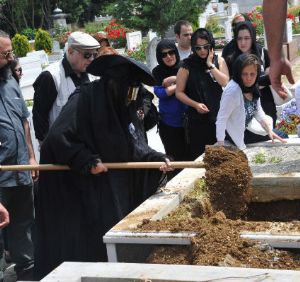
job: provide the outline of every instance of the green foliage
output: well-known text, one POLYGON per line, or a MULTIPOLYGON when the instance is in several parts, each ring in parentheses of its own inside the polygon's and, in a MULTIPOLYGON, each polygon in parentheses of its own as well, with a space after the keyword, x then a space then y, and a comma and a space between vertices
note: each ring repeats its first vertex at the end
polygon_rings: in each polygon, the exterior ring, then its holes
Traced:
POLYGON ((27 28, 23 29, 20 33, 20 34, 25 35, 28 39, 29 40, 34 40, 35 36, 35 30, 31 28, 27 28))
POLYGON ((107 37, 111 43, 114 48, 124 48, 126 45, 126 34, 127 32, 131 32, 132 30, 127 28, 126 26, 121 23, 116 21, 116 19, 112 19, 104 29, 107 35, 107 37))
POLYGON ((46 31, 42 29, 38 29, 37 33, 36 31, 35 42, 35 50, 43 50, 47 53, 50 53, 52 49, 53 46, 53 42, 51 37, 49 33, 46 31))
POLYGON ((214 35, 215 36, 216 36, 221 33, 224 34, 225 31, 223 27, 219 25, 218 18, 214 16, 210 16, 212 17, 209 17, 205 27, 206 27, 206 29, 210 30, 214 35))
POLYGON ((159 0, 115 0, 106 6, 106 10, 105 13, 109 14, 123 21, 127 26, 144 32, 148 31, 150 27, 155 31, 162 35, 163 35, 166 30, 178 20, 183 19, 193 22, 197 22, 198 16, 204 9, 209 0, 167 0, 163 1, 159 0))
POLYGON ((127 55, 132 58, 139 61, 144 62, 146 61, 146 52, 148 45, 148 40, 143 40, 142 44, 135 50, 127 50, 127 55))
POLYGON ((26 36, 25 35, 17 34, 12 38, 12 45, 14 52, 17 57, 22 57, 26 56, 27 53, 31 51, 31 48, 28 40, 26 36))
POLYGON ((299 21, 298 24, 295 19, 297 17, 298 19, 300 10, 300 5, 296 5, 298 6, 294 6, 288 9, 288 18, 289 18, 293 21, 292 24, 293 34, 299 34, 300 32, 300 25, 299 21))
POLYGON ((276 163, 274 164, 282 162, 283 159, 281 157, 273 156, 272 156, 269 161, 271 162, 269 163, 276 163))
POLYGON ((261 36, 264 34, 263 19, 261 6, 257 6, 249 13, 247 13, 247 14, 253 25, 256 29, 256 33, 261 36))
POLYGON ((253 162, 256 164, 261 164, 266 163, 267 159, 266 161, 266 155, 262 152, 258 153, 254 156, 253 162))
POLYGON ((98 22, 89 22, 85 24, 84 25, 84 31, 87 33, 96 33, 100 31, 104 31, 104 30, 108 23, 98 22))

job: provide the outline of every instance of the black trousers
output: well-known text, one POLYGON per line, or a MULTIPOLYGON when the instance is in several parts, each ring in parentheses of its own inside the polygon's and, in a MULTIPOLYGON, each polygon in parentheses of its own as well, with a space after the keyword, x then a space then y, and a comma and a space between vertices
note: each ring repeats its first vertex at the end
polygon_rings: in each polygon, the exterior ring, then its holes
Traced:
POLYGON ((212 145, 216 143, 217 142, 216 137, 216 128, 215 123, 210 122, 204 123, 205 122, 200 122, 197 120, 190 120, 189 132, 190 140, 190 159, 193 160, 197 158, 204 153, 206 144, 207 145, 212 145))
POLYGON ((161 120, 159 123, 159 134, 165 149, 166 154, 171 157, 176 161, 182 161, 186 160, 187 156, 186 148, 187 148, 185 140, 184 129, 183 127, 175 127, 169 126, 164 123, 161 120))
MULTIPOLYGON (((173 127, 166 124, 161 121, 159 121, 159 133, 162 143, 163 143, 166 154, 171 157, 174 161, 185 161, 189 159, 189 157, 187 145, 185 141, 185 135, 184 128, 182 127, 173 127)), ((169 180, 175 176, 175 175, 181 171, 182 170, 178 169, 173 172, 169 173, 168 174, 168 180, 169 180)))

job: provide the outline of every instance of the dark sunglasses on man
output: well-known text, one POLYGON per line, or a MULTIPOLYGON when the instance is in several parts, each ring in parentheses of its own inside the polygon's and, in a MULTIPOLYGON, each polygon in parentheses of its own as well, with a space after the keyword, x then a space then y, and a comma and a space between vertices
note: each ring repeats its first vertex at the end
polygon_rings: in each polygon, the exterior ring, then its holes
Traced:
POLYGON ((205 50, 209 50, 211 46, 210 44, 205 44, 203 45, 198 45, 194 46, 194 48, 196 51, 200 51, 201 49, 205 50))
POLYGON ((168 55, 171 56, 175 55, 175 50, 168 50, 170 51, 162 52, 162 58, 166 58, 168 55))
POLYGON ((82 54, 83 58, 86 59, 90 59, 92 56, 93 58, 94 59, 98 57, 98 52, 90 52, 79 49, 75 48, 77 49, 74 48, 75 50, 82 54))

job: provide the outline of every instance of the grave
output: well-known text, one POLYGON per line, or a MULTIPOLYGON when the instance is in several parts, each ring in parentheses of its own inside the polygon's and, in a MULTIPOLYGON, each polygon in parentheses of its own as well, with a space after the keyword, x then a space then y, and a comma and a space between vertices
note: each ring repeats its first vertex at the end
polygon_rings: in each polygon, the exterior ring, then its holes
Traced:
POLYGON ((148 68, 152 71, 155 66, 157 66, 158 63, 156 57, 156 48, 159 42, 159 41, 158 37, 154 37, 149 43, 147 47, 146 54, 146 59, 148 68))
POLYGON ((25 100, 32 100, 33 98, 34 90, 32 85, 38 76, 42 71, 41 61, 40 56, 26 56, 28 57, 23 57, 19 58, 20 65, 22 66, 23 71, 23 75, 21 80, 20 81, 20 86, 25 100))
POLYGON ((141 31, 136 31, 134 32, 126 33, 127 47, 128 50, 134 50, 138 48, 142 43, 142 35, 141 31))
POLYGON ((300 271, 261 269, 249 269, 233 267, 194 266, 188 265, 174 265, 123 263, 91 263, 69 262, 65 262, 40 281, 45 282, 80 282, 78 281, 87 282, 161 282, 165 281, 174 282, 189 282, 212 281, 243 281, 252 282, 256 281, 273 282, 282 282, 299 281, 300 277, 300 271))
MULTIPOLYGON (((136 230, 137 226, 149 220, 154 221, 162 218, 168 214, 177 207, 184 197, 194 185, 195 181, 203 177, 205 173, 205 169, 184 169, 181 173, 171 180, 161 192, 152 196, 135 210, 121 221, 108 232, 105 235, 103 239, 107 247, 108 257, 110 262, 144 262, 150 251, 153 245, 189 245, 195 234, 187 232, 159 232, 155 231, 143 232, 136 230)), ((251 165, 253 171, 254 177, 252 184, 253 188, 252 198, 252 202, 261 204, 270 201, 275 201, 300 199, 300 173, 299 169, 300 139, 295 138, 285 145, 277 143, 273 144, 266 142, 257 145, 249 146, 249 158, 255 158, 252 152, 261 153, 262 148, 267 159, 267 163, 251 165), (274 149, 282 158, 280 161, 278 156, 274 156, 270 153, 274 149), (264 182, 273 184, 266 187, 260 184, 264 182), (278 169, 274 172, 274 166, 281 162, 278 169), (287 157, 287 152, 289 152, 289 157, 287 157)), ((288 247, 287 241, 292 242, 291 246, 300 248, 299 244, 300 234, 292 234, 297 237, 290 237, 291 234, 280 234, 275 238, 276 244, 273 246, 281 246, 288 247)), ((259 234, 248 234, 247 231, 245 236, 255 237, 259 234)), ((262 233, 258 237, 263 241, 262 233)), ((202 160, 202 156, 200 158, 196 160, 202 160)))

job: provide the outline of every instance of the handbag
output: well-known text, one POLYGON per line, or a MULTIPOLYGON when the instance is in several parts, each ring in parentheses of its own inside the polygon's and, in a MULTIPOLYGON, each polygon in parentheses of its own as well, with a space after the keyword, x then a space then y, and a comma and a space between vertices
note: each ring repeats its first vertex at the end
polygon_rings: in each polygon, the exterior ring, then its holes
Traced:
POLYGON ((271 85, 269 86, 275 103, 278 106, 280 106, 290 101, 293 97, 293 95, 289 89, 284 85, 283 84, 283 88, 286 90, 287 94, 287 97, 284 99, 280 97, 271 85))
MULTIPOLYGON (((267 136, 268 134, 264 128, 261 125, 255 118, 251 118, 253 119, 249 122, 247 127, 246 128, 246 129, 255 134, 263 136, 267 136)), ((273 128, 273 120, 270 116, 266 115, 266 121, 270 128, 273 128)))

